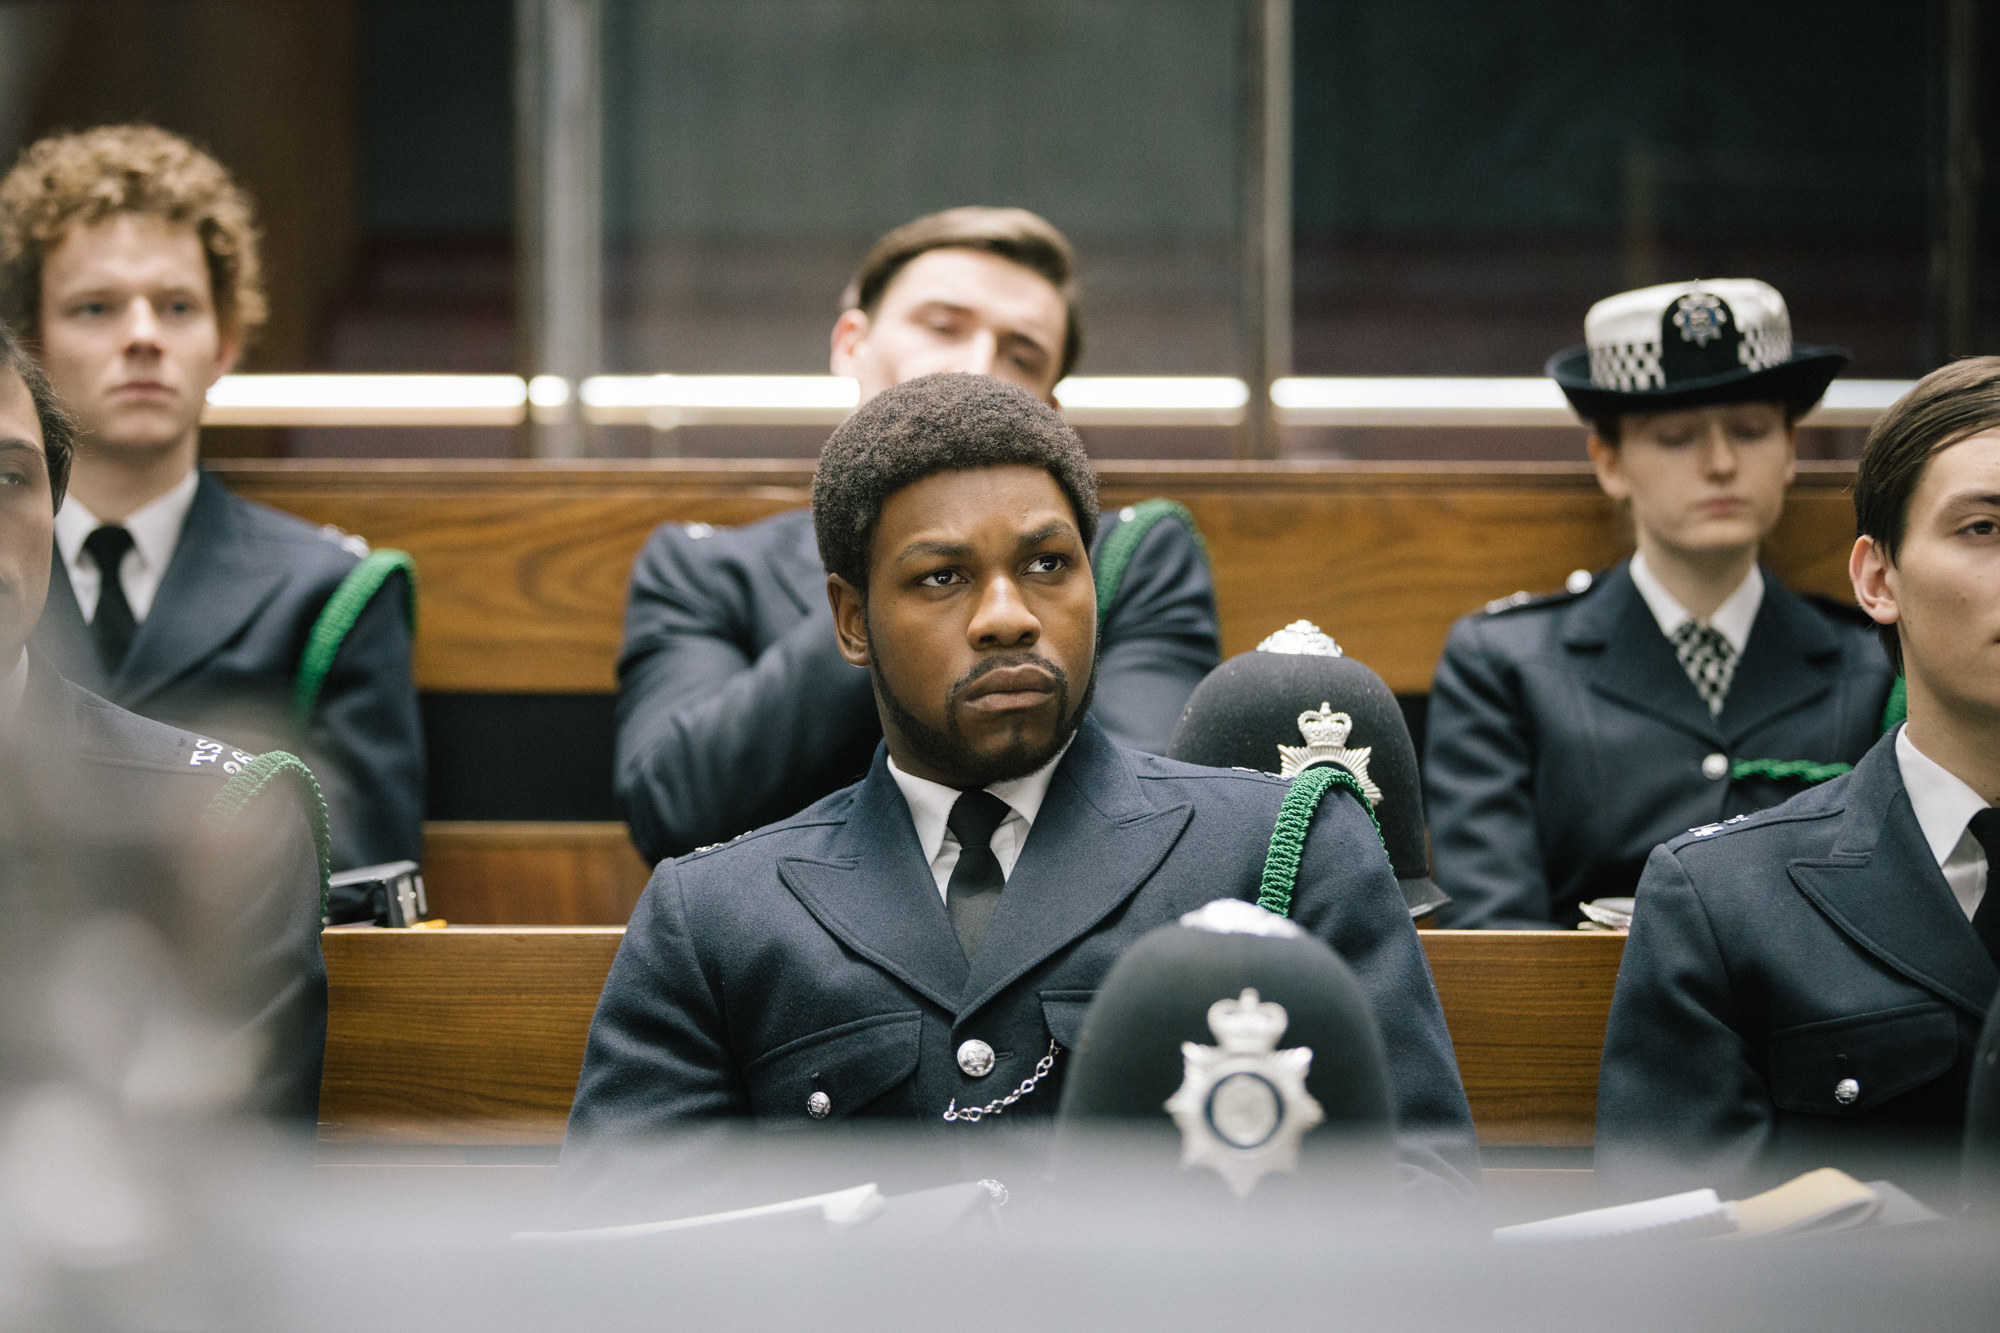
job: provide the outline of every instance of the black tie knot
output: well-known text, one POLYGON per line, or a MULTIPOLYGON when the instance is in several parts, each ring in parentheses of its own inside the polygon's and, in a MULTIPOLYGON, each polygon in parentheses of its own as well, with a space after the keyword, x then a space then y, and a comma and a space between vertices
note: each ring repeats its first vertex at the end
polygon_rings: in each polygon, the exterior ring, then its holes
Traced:
POLYGON ((1989 807, 1974 814, 1969 823, 1969 830, 1974 838, 1982 847, 1990 863, 2000 863, 2000 807, 1989 807))
POLYGON ((983 849, 989 846, 994 833, 1012 811, 1003 800, 985 791, 965 792, 958 797, 947 819, 947 825, 963 849, 983 849))
POLYGON ((104 579, 117 579, 124 557, 134 546, 133 536, 124 526, 106 525, 97 528, 87 536, 83 544, 84 550, 90 554, 104 579))

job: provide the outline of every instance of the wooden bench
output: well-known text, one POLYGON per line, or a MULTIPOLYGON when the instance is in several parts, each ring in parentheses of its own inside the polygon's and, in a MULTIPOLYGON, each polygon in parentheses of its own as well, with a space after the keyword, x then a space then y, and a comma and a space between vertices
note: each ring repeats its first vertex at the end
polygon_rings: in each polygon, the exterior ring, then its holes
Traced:
MULTIPOLYGON (((324 1143, 432 1145, 559 1143, 597 999, 623 932, 613 927, 453 928, 441 930, 334 929, 323 936, 330 990, 330 1019, 321 1109, 324 1143)), ((1579 1148, 1592 1142, 1599 1053, 1624 937, 1608 934, 1438 931, 1421 935, 1438 987, 1482 1145, 1499 1148, 1579 1148)))
MULTIPOLYGON (((634 557, 653 528, 666 520, 736 525, 807 504, 810 467, 789 461, 587 463, 392 461, 343 463, 231 460, 211 465, 232 488, 255 499, 414 553, 422 585, 416 667, 420 688, 436 692, 602 693, 612 691, 627 582, 634 557)), ((1630 550, 1624 521, 1581 464, 1139 463, 1104 462, 1099 470, 1106 509, 1162 495, 1187 503, 1203 533, 1214 567, 1225 655, 1246 651, 1274 629, 1301 617, 1317 622, 1401 694, 1424 693, 1451 621, 1498 596, 1560 587, 1571 570, 1602 568, 1630 550)), ((1852 463, 1807 463, 1768 548, 1767 561, 1794 587, 1846 598, 1852 463)))

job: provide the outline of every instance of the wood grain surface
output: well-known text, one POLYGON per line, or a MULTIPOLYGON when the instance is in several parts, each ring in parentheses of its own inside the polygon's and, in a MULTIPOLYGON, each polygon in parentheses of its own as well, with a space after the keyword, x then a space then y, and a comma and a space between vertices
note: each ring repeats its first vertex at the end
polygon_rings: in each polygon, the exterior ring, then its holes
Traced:
MULTIPOLYGON (((433 1144, 559 1143, 599 991, 623 933, 621 928, 453 928, 438 930, 335 929, 323 936, 330 987, 330 1022, 321 1112, 322 1141, 433 1144)), ((1592 1142, 1599 1053, 1623 936, 1579 933, 1421 931, 1483 1146, 1580 1147, 1592 1142)))
POLYGON ((624 824, 612 822, 526 822, 434 821, 426 822, 423 869, 430 914, 455 924, 581 926, 624 926, 651 872, 633 847, 624 824))
MULTIPOLYGON (((421 585, 416 671, 424 690, 480 692, 599 692, 612 690, 630 565, 650 530, 665 521, 741 524, 807 503, 810 470, 792 461, 651 461, 624 463, 390 461, 340 464, 241 460, 213 467, 240 494, 414 554, 421 585)), ((1273 630, 1297 618, 1313 619, 1401 693, 1424 693, 1451 621, 1499 596, 1561 587, 1571 570, 1604 568, 1629 550, 1625 521, 1582 464, 1175 463, 1101 463, 1102 500, 1107 510, 1156 495, 1179 499, 1194 512, 1214 562, 1225 655, 1246 651, 1273 630)), ((1777 573, 1798 588, 1846 598, 1845 556, 1852 539, 1851 464, 1806 464, 1766 556, 1777 573)))
POLYGON ((331 929, 322 938, 329 983, 329 1025, 320 1114, 320 1139, 492 1144, 560 1142, 593 1013, 623 928, 455 928, 435 930, 331 929))
POLYGON ((1483 1147, 1588 1147, 1593 1141, 1599 1066, 1607 1018, 1625 936, 1597 932, 1420 931, 1483 1147))

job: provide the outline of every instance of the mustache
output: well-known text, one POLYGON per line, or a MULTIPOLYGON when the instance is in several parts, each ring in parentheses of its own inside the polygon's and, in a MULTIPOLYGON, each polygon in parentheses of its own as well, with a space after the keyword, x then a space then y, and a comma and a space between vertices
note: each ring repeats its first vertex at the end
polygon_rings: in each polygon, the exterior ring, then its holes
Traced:
POLYGON ((965 692, 980 679, 994 671, 1023 666, 1034 666, 1048 673, 1055 682, 1059 693, 1067 695, 1068 677, 1060 666, 1037 653, 1031 651, 996 655, 981 661, 952 685, 947 697, 954 702, 962 698, 965 692))

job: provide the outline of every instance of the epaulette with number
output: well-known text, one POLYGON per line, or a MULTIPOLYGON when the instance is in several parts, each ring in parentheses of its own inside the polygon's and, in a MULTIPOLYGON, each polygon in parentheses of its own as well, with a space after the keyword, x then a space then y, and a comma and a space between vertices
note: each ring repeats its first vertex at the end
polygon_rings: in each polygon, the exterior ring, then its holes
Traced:
POLYGON ((1596 576, 1587 570, 1577 569, 1568 576, 1563 589, 1541 593, 1531 593, 1524 590, 1490 601, 1484 605, 1483 612, 1488 615, 1498 615, 1524 609, 1553 605, 1573 600, 1589 592, 1596 582, 1596 576))

